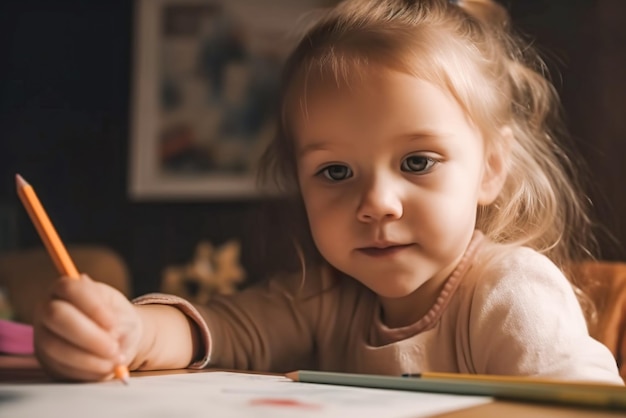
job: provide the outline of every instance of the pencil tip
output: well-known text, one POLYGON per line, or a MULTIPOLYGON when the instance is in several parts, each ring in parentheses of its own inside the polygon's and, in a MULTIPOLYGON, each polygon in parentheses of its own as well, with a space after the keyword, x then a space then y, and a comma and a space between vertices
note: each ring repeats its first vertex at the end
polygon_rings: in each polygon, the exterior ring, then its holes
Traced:
POLYGON ((120 364, 115 367, 114 372, 115 377, 126 385, 130 384, 129 383, 129 372, 127 367, 121 364, 120 364))
POLYGON ((20 174, 16 174, 15 179, 16 177, 16 185, 19 187, 25 186, 28 185, 28 184, 20 174))
POLYGON ((297 371, 292 371, 294 372, 289 372, 284 375, 289 379, 294 381, 298 381, 299 379, 299 375, 297 371))

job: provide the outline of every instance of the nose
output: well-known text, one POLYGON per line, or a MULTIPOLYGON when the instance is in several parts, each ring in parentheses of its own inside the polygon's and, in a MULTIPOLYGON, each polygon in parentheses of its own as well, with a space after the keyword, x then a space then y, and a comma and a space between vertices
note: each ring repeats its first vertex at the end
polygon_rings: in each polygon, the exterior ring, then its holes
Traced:
POLYGON ((357 211, 357 219, 361 222, 367 223, 378 222, 385 220, 391 220, 400 219, 403 214, 403 208, 400 189, 398 190, 397 180, 389 179, 377 178, 364 188, 357 211))

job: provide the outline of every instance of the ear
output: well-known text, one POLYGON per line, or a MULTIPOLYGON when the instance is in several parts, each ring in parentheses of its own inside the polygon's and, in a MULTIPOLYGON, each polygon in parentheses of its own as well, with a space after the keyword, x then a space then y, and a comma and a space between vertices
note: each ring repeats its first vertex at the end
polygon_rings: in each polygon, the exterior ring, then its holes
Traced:
POLYGON ((493 144, 487 152, 485 158, 485 168, 479 191, 478 200, 478 204, 482 206, 486 206, 494 202, 500 193, 508 176, 508 164, 513 136, 512 130, 508 126, 500 129, 498 138, 494 138, 493 144))

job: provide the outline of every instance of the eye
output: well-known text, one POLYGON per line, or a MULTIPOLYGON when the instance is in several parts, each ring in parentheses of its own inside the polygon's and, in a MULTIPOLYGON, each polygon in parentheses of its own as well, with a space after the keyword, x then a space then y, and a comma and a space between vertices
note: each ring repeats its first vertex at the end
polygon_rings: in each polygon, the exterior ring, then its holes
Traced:
POLYGON ((422 173, 431 169, 436 162, 436 161, 431 158, 417 155, 407 157, 402 163, 401 166, 401 170, 407 172, 418 173, 422 173))
POLYGON ((317 173, 322 174, 326 179, 337 182, 337 181, 341 181, 351 177, 352 175, 352 171, 349 167, 342 165, 334 164, 336 165, 331 165, 324 168, 317 173))

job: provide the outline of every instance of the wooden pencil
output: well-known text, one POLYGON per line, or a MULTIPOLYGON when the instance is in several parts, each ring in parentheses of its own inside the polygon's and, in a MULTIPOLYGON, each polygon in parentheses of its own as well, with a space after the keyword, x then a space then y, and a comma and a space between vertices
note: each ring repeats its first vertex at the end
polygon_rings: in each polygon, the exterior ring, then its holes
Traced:
MULTIPOLYGON (((45 210, 39 200, 32 186, 27 182, 18 174, 16 174, 16 184, 19 197, 45 246, 55 266, 60 274, 78 280, 80 275, 64 244, 59 237, 45 210)), ((124 383, 128 385, 129 373, 126 365, 117 365, 114 369, 114 375, 124 383)))
POLYGON ((297 382, 339 385, 386 389, 465 395, 490 396, 495 398, 531 402, 557 403, 562 404, 611 409, 626 409, 626 387, 615 385, 551 380, 527 379, 523 377, 504 377, 506 376, 425 373, 416 378, 410 377, 312 371, 308 370, 300 370, 285 374, 287 378, 297 382))
POLYGON ((593 388, 604 387, 614 388, 616 385, 608 385, 596 383, 591 383, 587 381, 560 380, 542 377, 529 377, 523 376, 501 375, 472 374, 462 373, 429 372, 422 373, 411 373, 403 374, 402 377, 409 378, 436 379, 442 380, 451 379, 457 381, 482 381, 494 383, 521 383, 528 384, 532 383, 539 384, 549 384, 568 385, 579 388, 582 385, 588 385, 593 388))

